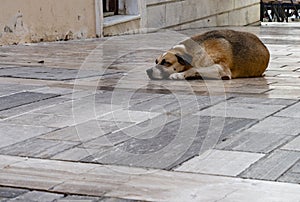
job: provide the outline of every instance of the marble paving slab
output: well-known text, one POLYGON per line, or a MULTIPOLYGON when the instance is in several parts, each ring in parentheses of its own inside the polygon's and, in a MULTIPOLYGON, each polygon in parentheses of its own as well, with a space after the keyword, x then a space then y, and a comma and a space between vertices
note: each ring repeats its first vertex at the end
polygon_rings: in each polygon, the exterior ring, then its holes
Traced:
POLYGON ((78 194, 94 196, 116 197, 119 198, 150 201, 188 201, 203 202, 212 201, 280 201, 285 202, 298 201, 300 197, 300 185, 276 182, 272 182, 225 177, 208 175, 149 169, 143 169, 104 165, 99 165, 68 162, 61 161, 24 158, 0 155, 0 185, 4 186, 19 187, 24 187, 52 192, 66 192, 70 194, 78 194), (8 163, 14 161, 16 163, 8 163))

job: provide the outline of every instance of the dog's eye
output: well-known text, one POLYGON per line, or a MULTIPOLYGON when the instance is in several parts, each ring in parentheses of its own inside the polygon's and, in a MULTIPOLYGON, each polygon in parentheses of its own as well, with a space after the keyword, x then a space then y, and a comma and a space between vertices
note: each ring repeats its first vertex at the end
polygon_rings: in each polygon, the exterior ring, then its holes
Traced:
POLYGON ((161 63, 161 65, 167 66, 171 66, 172 65, 169 61, 168 63, 164 58, 161 63))
POLYGON ((161 65, 165 65, 166 61, 167 60, 163 59, 160 64, 161 65))
POLYGON ((155 63, 158 64, 158 60, 156 58, 155 63))
POLYGON ((166 67, 167 66, 171 66, 172 64, 169 62, 165 62, 166 67))

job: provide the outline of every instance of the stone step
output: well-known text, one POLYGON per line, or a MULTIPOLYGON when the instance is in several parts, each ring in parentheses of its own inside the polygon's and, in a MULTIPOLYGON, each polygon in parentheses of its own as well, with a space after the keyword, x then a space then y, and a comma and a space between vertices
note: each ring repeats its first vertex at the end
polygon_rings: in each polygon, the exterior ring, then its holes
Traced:
POLYGON ((103 28, 103 32, 104 36, 112 36, 126 34, 131 33, 138 33, 138 32, 140 28, 140 19, 141 19, 140 15, 115 15, 113 16, 105 17, 104 19, 103 28))

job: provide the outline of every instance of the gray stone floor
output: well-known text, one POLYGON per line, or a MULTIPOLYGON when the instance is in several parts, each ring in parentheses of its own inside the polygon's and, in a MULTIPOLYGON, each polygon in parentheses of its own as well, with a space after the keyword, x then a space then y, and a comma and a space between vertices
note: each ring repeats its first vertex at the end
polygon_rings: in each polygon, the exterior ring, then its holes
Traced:
POLYGON ((292 27, 233 27, 232 29, 247 31, 257 34, 271 51, 271 60, 264 77, 226 81, 213 80, 173 81, 150 81, 144 71, 154 64, 155 57, 181 40, 196 33, 205 31, 209 29, 195 29, 178 32, 172 31, 89 40, 32 44, 0 47, 0 201, 129 201, 133 200, 148 201, 300 201, 300 45, 300 29, 292 27))

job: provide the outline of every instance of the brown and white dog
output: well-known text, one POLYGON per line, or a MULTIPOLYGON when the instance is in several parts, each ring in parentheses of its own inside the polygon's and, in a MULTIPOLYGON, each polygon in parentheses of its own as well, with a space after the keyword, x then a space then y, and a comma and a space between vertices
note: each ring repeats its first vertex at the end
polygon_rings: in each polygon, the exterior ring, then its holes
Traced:
POLYGON ((228 79, 252 77, 261 77, 268 65, 270 56, 269 52, 265 45, 261 42, 259 38, 253 34, 246 32, 242 32, 230 30, 216 30, 214 31, 210 31, 203 34, 197 35, 181 42, 160 56, 156 60, 156 65, 146 71, 150 79, 181 79, 200 78, 223 79, 228 79))

